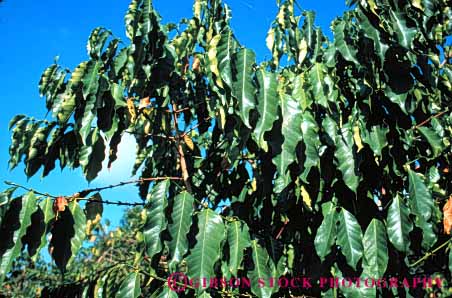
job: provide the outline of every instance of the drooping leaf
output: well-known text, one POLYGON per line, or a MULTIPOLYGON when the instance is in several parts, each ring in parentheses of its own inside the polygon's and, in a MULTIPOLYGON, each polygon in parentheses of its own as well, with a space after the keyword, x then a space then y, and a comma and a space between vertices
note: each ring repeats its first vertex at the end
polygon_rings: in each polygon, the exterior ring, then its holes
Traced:
POLYGON ((268 131, 272 129, 274 121, 278 118, 278 113, 279 99, 277 91, 277 79, 275 73, 271 73, 261 69, 256 74, 259 85, 258 101, 257 108, 259 115, 258 121, 254 130, 254 134, 257 143, 264 151, 268 151, 268 147, 267 143, 264 138, 264 134, 268 131))
POLYGON ((88 62, 84 61, 78 65, 72 73, 72 74, 65 92, 60 96, 61 98, 55 104, 53 108, 53 115, 56 116, 60 124, 63 124, 67 122, 73 113, 77 103, 81 101, 77 94, 88 67, 88 62))
POLYGON ((312 67, 309 72, 309 80, 312 87, 312 95, 316 102, 324 107, 328 107, 328 92, 326 89, 329 87, 325 83, 326 72, 325 65, 321 63, 315 63, 312 67))
POLYGON ((140 279, 141 281, 140 274, 136 271, 129 273, 122 282, 120 286, 118 291, 115 296, 117 298, 136 298, 140 296, 141 294, 140 279))
POLYGON ((133 40, 137 33, 140 19, 142 12, 140 8, 139 9, 139 4, 143 1, 139 0, 132 0, 129 5, 125 18, 126 32, 126 36, 131 40, 133 40))
POLYGON ((296 76, 295 77, 293 81, 293 87, 292 96, 297 100, 298 100, 303 111, 304 111, 311 106, 313 101, 308 90, 306 79, 304 74, 300 74, 296 76))
POLYGON ((36 198, 33 192, 28 192, 28 193, 19 198, 14 199, 10 204, 9 209, 2 220, 2 224, 0 229, 2 237, 2 240, 0 246, 0 254, 1 258, 0 263, 0 283, 2 283, 9 272, 14 261, 21 253, 23 246, 21 238, 25 235, 27 229, 31 223, 31 217, 37 207, 36 198))
POLYGON ((303 139, 305 146, 305 153, 306 159, 304 163, 304 169, 301 178, 304 182, 308 183, 307 178, 310 172, 313 167, 319 167, 320 163, 319 149, 321 144, 319 136, 319 128, 314 116, 310 111, 307 110, 303 113, 301 127, 303 139))
POLYGON ((225 84, 232 88, 232 70, 231 63, 233 55, 235 52, 238 44, 233 35, 232 30, 226 30, 221 36, 220 40, 217 46, 217 52, 218 66, 221 78, 225 84))
POLYGON ((182 259, 188 249, 188 242, 187 235, 189 231, 192 217, 191 217, 194 210, 193 205, 194 199, 186 190, 178 195, 173 199, 174 201, 173 209, 171 217, 172 221, 168 225, 168 230, 171 236, 171 240, 167 242, 170 258, 168 263, 171 271, 175 271, 175 267, 182 259))
POLYGON ((338 215, 339 221, 338 231, 337 238, 337 244, 340 245, 342 253, 346 258, 347 262, 352 268, 356 269, 356 266, 363 254, 363 242, 362 244, 363 237, 361 228, 355 217, 349 212, 343 208, 342 208, 338 215))
POLYGON ((257 240, 252 240, 251 243, 252 254, 252 258, 254 266, 253 270, 249 271, 248 275, 250 279, 251 285, 251 291, 257 296, 261 298, 270 298, 274 292, 278 291, 277 284, 271 287, 266 279, 269 276, 273 276, 273 272, 275 271, 275 266, 266 249, 260 246, 257 240), (263 280, 265 284, 259 283, 259 279, 263 280))
POLYGON ((241 265, 243 259, 245 247, 246 248, 250 246, 250 241, 249 230, 247 224, 241 221, 232 221, 227 224, 227 241, 229 246, 229 250, 230 256, 228 264, 229 271, 231 275, 236 277, 238 269, 242 268, 241 265))
POLYGON ((143 228, 144 242, 146 246, 146 254, 150 259, 162 249, 162 245, 160 235, 166 226, 165 210, 167 206, 167 192, 170 184, 168 179, 156 184, 146 198, 146 222, 143 228))
POLYGON ((437 157, 441 154, 444 149, 444 146, 440 136, 433 130, 427 127, 423 126, 417 128, 421 134, 427 141, 430 145, 433 152, 433 157, 437 157))
POLYGON ((398 12, 393 10, 389 10, 390 17, 392 22, 391 23, 393 27, 396 39, 397 39, 401 46, 405 47, 407 50, 412 48, 413 41, 415 37, 417 32, 416 28, 408 27, 406 21, 407 15, 401 12, 398 12))
POLYGON ((378 156, 382 156, 382 150, 388 145, 387 138, 386 136, 389 131, 389 129, 380 127, 381 126, 372 126, 371 131, 369 132, 365 131, 363 135, 363 141, 368 144, 374 153, 374 154, 378 156))
POLYGON ((422 217, 417 216, 414 224, 422 230, 422 240, 421 245, 423 249, 428 250, 432 248, 434 246, 438 239, 438 237, 436 233, 436 227, 433 223, 429 222, 422 217))
POLYGON ((336 21, 336 23, 333 28, 334 28, 334 41, 336 49, 337 49, 344 58, 346 60, 352 62, 356 64, 360 64, 359 63, 356 58, 357 52, 348 42, 346 39, 346 21, 349 21, 348 18, 346 20, 342 20, 340 19, 336 21))
POLYGON ((78 202, 73 201, 68 204, 68 209, 72 215, 73 221, 74 221, 73 225, 74 233, 73 237, 71 239, 71 257, 68 262, 69 266, 75 258, 76 255, 82 246, 86 236, 85 232, 86 230, 86 218, 85 214, 83 210, 80 206, 78 202))
POLYGON ((102 27, 97 27, 92 31, 90 36, 88 40, 87 47, 88 54, 92 59, 96 59, 100 58, 101 54, 101 53, 108 38, 111 34, 112 33, 108 30, 102 27))
POLYGON ((407 252, 410 245, 410 241, 409 234, 413 229, 413 225, 409 217, 409 210, 402 200, 398 194, 393 200, 388 210, 387 223, 387 231, 388 237, 390 241, 394 246, 398 250, 402 252, 407 252))
POLYGON ((233 85, 232 94, 237 98, 238 102, 238 108, 239 114, 243 122, 247 127, 251 128, 249 121, 250 115, 250 111, 255 108, 255 89, 253 85, 252 79, 253 73, 253 66, 255 63, 255 53, 251 50, 244 48, 235 53, 235 60, 234 58, 236 73, 235 78, 233 78, 233 85))
POLYGON ((102 168, 102 163, 105 157, 105 145, 104 140, 96 127, 90 133, 86 141, 86 145, 81 148, 80 155, 80 164, 86 178, 89 182, 96 178, 98 174, 102 168))
POLYGON ((54 217, 54 213, 52 209, 52 207, 53 203, 51 198, 47 196, 47 198, 40 202, 39 206, 42 211, 44 216, 43 221, 45 228, 45 230, 41 237, 40 244, 36 251, 36 253, 32 258, 35 262, 38 257, 41 250, 46 244, 47 246, 47 236, 50 231, 50 225, 51 221, 54 217))
POLYGON ((173 291, 173 290, 166 286, 165 285, 160 293, 159 292, 158 298, 176 298, 178 297, 177 292, 173 291))
POLYGON ((359 177, 357 173, 357 162, 353 153, 354 149, 353 148, 353 137, 351 128, 349 123, 345 124, 347 125, 343 125, 342 129, 338 130, 338 134, 336 136, 336 147, 335 156, 338 163, 338 167, 342 174, 342 178, 347 186, 355 193, 357 189, 359 184, 359 177))
POLYGON ((323 220, 320 226, 317 231, 314 241, 314 243, 317 254, 320 258, 323 261, 327 255, 331 252, 331 247, 335 241, 337 230, 336 225, 338 217, 335 207, 332 202, 327 202, 322 205, 323 220))
MULTIPOLYGON (((198 229, 199 231, 196 237, 196 243, 186 260, 188 269, 188 276, 192 278, 209 278, 215 275, 214 268, 215 263, 220 259, 220 253, 221 243, 225 238, 225 226, 221 217, 213 211, 209 209, 203 209, 198 215, 198 229)), ((198 294, 202 293, 206 288, 201 287, 197 289, 198 294)))
POLYGON ((289 95, 283 94, 280 95, 281 105, 281 111, 283 116, 282 129, 282 133, 284 137, 284 141, 281 149, 281 153, 272 159, 273 164, 275 164, 277 168, 278 176, 275 182, 274 192, 279 193, 290 183, 290 175, 288 172, 288 168, 296 159, 295 150, 298 144, 302 139, 301 124, 302 118, 301 116, 302 112, 299 104, 289 95))
POLYGON ((388 250, 386 236, 386 232, 384 224, 380 221, 374 218, 369 225, 364 235, 363 242, 364 249, 363 266, 364 270, 366 274, 373 278, 377 279, 382 278, 386 270, 388 263, 388 250))
POLYGON ((425 183, 424 178, 421 174, 415 172, 409 169, 408 172, 410 203, 411 210, 417 217, 423 217, 427 222, 431 217, 434 204, 430 191, 425 183))

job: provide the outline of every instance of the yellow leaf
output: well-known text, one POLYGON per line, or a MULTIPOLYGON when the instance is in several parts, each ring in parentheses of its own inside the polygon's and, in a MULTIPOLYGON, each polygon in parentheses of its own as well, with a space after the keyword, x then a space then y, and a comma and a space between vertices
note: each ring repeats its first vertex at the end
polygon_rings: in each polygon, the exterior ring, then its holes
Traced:
POLYGON ((358 152, 365 147, 363 146, 360 134, 359 126, 357 125, 356 124, 353 128, 353 136, 355 143, 358 148, 357 152, 358 152))
POLYGON ((251 183, 251 186, 254 193, 257 189, 257 182, 255 178, 254 177, 251 183))
POLYGON ((218 67, 217 50, 217 46, 221 38, 221 35, 217 35, 212 38, 212 39, 209 45, 208 55, 210 67, 211 72, 216 75, 216 83, 219 87, 223 88, 223 85, 218 67))
POLYGON ((198 71, 199 73, 200 63, 200 59, 197 57, 195 57, 192 65, 192 70, 197 73, 198 71))
POLYGON ((267 34, 266 43, 267 46, 270 51, 273 51, 274 42, 275 36, 275 32, 273 28, 270 28, 270 29, 267 34))
POLYGON ((308 51, 308 47, 307 43, 305 39, 302 39, 299 46, 299 50, 298 63, 302 63, 304 60, 306 56, 308 51))
POLYGON ((306 190, 304 186, 301 186, 301 193, 304 204, 311 210, 312 210, 312 201, 309 194, 306 190))
POLYGON ((193 151, 194 149, 194 144, 192 139, 186 134, 185 134, 183 138, 185 143, 190 150, 193 151))
POLYGON ((131 117, 131 122, 135 122, 136 118, 136 114, 135 107, 133 100, 134 99, 129 98, 127 101, 127 105, 128 111, 131 117))
POLYGON ((412 0, 412 5, 416 8, 420 9, 420 10, 424 11, 424 8, 422 6, 421 0, 412 0))
POLYGON ((193 8, 194 14, 195 17, 199 19, 201 19, 201 0, 196 0, 193 8))

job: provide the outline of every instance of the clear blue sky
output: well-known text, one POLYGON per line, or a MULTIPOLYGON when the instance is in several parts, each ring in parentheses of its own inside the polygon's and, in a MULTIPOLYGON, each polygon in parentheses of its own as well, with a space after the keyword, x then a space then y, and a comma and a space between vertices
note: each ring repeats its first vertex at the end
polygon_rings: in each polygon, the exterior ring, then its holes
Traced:
MULTIPOLYGON (((73 171, 56 169, 45 179, 40 178, 40 171, 28 182, 21 165, 11 172, 8 169, 8 149, 10 142, 10 133, 7 129, 9 120, 17 113, 42 118, 46 115, 45 100, 39 97, 37 85, 43 70, 52 63, 55 56, 60 55, 59 63, 72 69, 80 62, 87 59, 86 48, 86 41, 92 29, 101 26, 111 29, 114 34, 125 41, 123 18, 129 4, 128 0, 90 0, 66 1, 46 0, 42 1, 22 0, 5 0, 0 6, 0 38, 2 46, 0 48, 0 86, 2 102, 0 113, 0 189, 4 189, 3 180, 11 180, 56 195, 69 195, 86 188, 88 184, 84 180, 80 170, 73 171)), ((270 56, 265 44, 266 33, 277 12, 276 7, 276 0, 224 0, 233 10, 232 26, 241 44, 255 50, 260 61, 270 56)), ((345 10, 345 0, 324 1, 318 0, 298 0, 304 9, 316 10, 317 14, 316 23, 331 37, 329 26, 334 18, 345 10)), ((120 159, 110 173, 104 171, 99 178, 94 181, 91 186, 102 186, 128 179, 134 156, 134 149, 129 141, 119 148, 120 159)), ((161 16, 163 23, 176 22, 184 17, 190 17, 192 12, 192 0, 154 0, 154 6, 161 16)), ((139 201, 135 187, 131 186, 102 193, 105 199, 128 201, 139 201)), ((117 225, 123 210, 117 207, 110 207, 105 210, 104 217, 111 219, 113 225, 117 225)))

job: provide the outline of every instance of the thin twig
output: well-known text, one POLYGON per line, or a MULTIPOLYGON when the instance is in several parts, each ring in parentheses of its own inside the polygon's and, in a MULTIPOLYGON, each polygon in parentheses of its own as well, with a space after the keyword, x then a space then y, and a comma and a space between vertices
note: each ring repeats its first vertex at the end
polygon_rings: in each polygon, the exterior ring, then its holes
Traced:
POLYGON ((181 138, 182 138, 186 135, 190 133, 197 128, 203 124, 204 124, 204 121, 208 121, 212 119, 212 117, 210 116, 208 117, 204 119, 203 118, 203 122, 197 124, 191 128, 187 131, 183 133, 180 137, 181 138))
POLYGON ((26 190, 30 192, 31 191, 35 193, 36 194, 44 196, 53 198, 57 198, 58 196, 51 195, 47 193, 40 192, 35 190, 18 184, 10 181, 5 181, 3 182, 7 185, 13 186, 26 190))
POLYGON ((431 116, 427 119, 419 124, 413 127, 415 129, 416 129, 426 124, 432 120, 433 118, 437 118, 448 112, 448 110, 444 110, 446 111, 443 111, 435 115, 431 116))
POLYGON ((145 206, 145 203, 143 202, 131 202, 133 203, 127 202, 117 201, 103 200, 87 198, 75 198, 73 197, 71 198, 79 201, 96 202, 108 205, 127 206, 133 207, 138 206, 145 206))
POLYGON ((72 196, 75 197, 84 197, 90 193, 95 192, 97 192, 118 187, 130 184, 142 183, 146 181, 152 181, 173 180, 183 180, 183 178, 179 177, 151 177, 149 178, 142 178, 134 180, 125 181, 115 184, 107 186, 94 188, 86 189, 79 192, 78 192, 72 196))
POLYGON ((412 264, 408 265, 408 267, 413 267, 426 260, 433 255, 438 251, 443 248, 448 244, 449 244, 451 240, 449 238, 449 240, 445 242, 441 245, 432 251, 431 252, 427 252, 424 256, 412 264))

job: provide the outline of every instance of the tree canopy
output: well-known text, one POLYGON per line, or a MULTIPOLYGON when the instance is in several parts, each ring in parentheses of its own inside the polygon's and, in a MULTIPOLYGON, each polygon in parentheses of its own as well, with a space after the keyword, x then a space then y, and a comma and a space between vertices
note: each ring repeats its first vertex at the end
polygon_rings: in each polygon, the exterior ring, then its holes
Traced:
POLYGON ((116 160, 118 147, 124 134, 132 134, 137 141, 136 159, 132 175, 140 175, 137 180, 99 188, 86 189, 74 194, 48 194, 13 184, 0 195, 0 282, 7 282, 20 266, 33 266, 46 245, 64 281, 45 285, 43 296, 60 297, 203 297, 278 296, 371 297, 383 296, 418 297, 434 292, 447 296, 447 284, 452 281, 452 245, 449 238, 452 224, 451 144, 452 124, 451 104, 452 88, 452 2, 447 0, 350 0, 350 9, 331 23, 334 38, 330 41, 315 24, 315 12, 302 10, 295 0, 279 0, 275 19, 270 25, 266 42, 272 58, 259 63, 253 50, 242 46, 230 27, 231 9, 219 0, 194 0, 193 15, 177 24, 162 24, 150 0, 132 0, 125 16, 126 41, 122 41, 106 28, 94 28, 87 42, 88 58, 71 71, 55 62, 43 72, 39 85, 49 115, 43 120, 19 114, 11 120, 10 169, 23 162, 27 178, 40 172, 43 178, 56 168, 80 168, 88 182, 95 179, 107 158, 109 168, 116 160), (86 249, 85 241, 103 229, 100 222, 103 204, 138 205, 126 234, 104 234, 94 247, 102 252, 86 249), (430 277, 442 278, 442 287, 344 287, 322 286, 318 279, 349 277, 366 279, 430 277), (190 287, 179 293, 168 288, 167 277, 182 271, 188 278, 249 277, 250 287, 190 287), (112 202, 101 197, 102 190, 136 183, 142 202, 112 202), (313 287, 292 288, 267 282, 269 278, 291 277, 310 276, 313 287), (124 250, 126 238, 134 240, 128 249, 102 265, 98 258, 106 251, 115 250, 113 241, 121 241, 124 250), (77 260, 94 257, 99 263, 86 264, 77 260), (266 279, 263 287, 257 280, 266 279))

